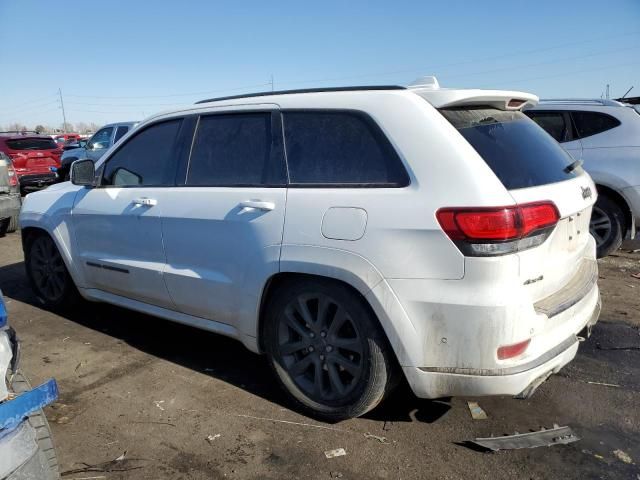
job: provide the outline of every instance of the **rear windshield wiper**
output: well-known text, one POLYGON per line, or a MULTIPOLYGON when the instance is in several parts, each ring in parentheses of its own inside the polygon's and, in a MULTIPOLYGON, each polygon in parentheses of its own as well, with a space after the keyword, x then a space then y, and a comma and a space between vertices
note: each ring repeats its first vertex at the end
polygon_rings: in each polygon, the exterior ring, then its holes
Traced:
POLYGON ((580 160, 576 160, 564 168, 564 172, 566 173, 570 173, 579 167, 582 166, 583 162, 583 160, 579 159, 580 160))

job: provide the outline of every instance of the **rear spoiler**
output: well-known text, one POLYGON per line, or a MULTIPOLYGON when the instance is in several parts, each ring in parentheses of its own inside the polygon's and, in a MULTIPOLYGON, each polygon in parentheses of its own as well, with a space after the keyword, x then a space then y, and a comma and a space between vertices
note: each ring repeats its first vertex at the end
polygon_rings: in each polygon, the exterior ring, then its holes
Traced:
POLYGON ((526 106, 531 107, 538 104, 539 98, 535 95, 528 93, 517 91, 489 90, 473 89, 441 89, 437 80, 435 77, 422 77, 407 87, 409 90, 423 98, 437 109, 466 106, 490 106, 502 110, 520 110, 526 106))
POLYGON ((438 109, 465 106, 472 106, 487 105, 502 110, 519 110, 526 106, 531 107, 537 105, 538 101, 538 97, 528 93, 513 91, 481 90, 425 90, 417 88, 411 90, 418 95, 422 97, 438 109))

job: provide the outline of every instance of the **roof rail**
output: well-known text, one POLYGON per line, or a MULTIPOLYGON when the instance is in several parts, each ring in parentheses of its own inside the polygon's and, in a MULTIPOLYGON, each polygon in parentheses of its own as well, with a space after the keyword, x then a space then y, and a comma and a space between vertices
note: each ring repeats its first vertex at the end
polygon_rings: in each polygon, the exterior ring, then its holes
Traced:
POLYGON ((604 99, 571 98, 555 98, 551 99, 540 99, 539 104, 561 104, 584 105, 590 105, 613 106, 621 106, 619 102, 614 100, 604 99))
POLYGON ((207 99, 196 102, 196 104, 199 104, 218 101, 238 99, 265 96, 271 96, 293 94, 311 93, 330 92, 355 91, 378 90, 404 90, 406 87, 391 85, 376 85, 374 86, 358 86, 338 87, 318 88, 300 89, 262 92, 237 95, 207 99))
POLYGON ((40 134, 39 132, 32 130, 11 130, 7 131, 0 131, 0 134, 40 134))

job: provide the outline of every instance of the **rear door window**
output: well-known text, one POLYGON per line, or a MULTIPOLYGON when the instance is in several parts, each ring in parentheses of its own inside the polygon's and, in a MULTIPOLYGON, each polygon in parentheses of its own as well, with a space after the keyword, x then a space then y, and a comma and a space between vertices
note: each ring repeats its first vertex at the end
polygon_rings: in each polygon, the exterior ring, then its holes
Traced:
POLYGON ((574 177, 580 168, 567 172, 565 168, 574 161, 560 146, 556 141, 524 114, 518 111, 504 111, 488 107, 445 108, 440 111, 481 156, 508 190, 533 187, 563 181, 574 177))
POLYGON ((284 186, 286 182, 286 170, 281 148, 274 144, 275 137, 272 133, 272 112, 254 112, 247 113, 219 114, 201 117, 198 123, 188 166, 186 185, 194 186, 284 186))
POLYGON ((529 111, 524 113, 528 116, 548 133, 557 141, 561 143, 571 140, 570 129, 567 123, 567 118, 563 112, 543 112, 529 111))
POLYGON ((6 144, 10 149, 15 150, 42 150, 57 149, 57 144, 53 139, 49 138, 26 138, 24 139, 14 139, 6 140, 6 144))
POLYGON ((128 132, 129 128, 128 126, 120 126, 118 127, 117 127, 114 139, 114 143, 116 143, 121 138, 128 132))
POLYGON ((622 123, 610 115, 598 112, 578 111, 573 111, 571 114, 575 124, 579 138, 583 138, 607 131, 620 125, 622 123))
POLYGON ((362 186, 401 187, 409 184, 409 179, 400 159, 378 126, 367 116, 359 112, 343 111, 284 111, 283 116, 286 152, 291 186, 362 186))

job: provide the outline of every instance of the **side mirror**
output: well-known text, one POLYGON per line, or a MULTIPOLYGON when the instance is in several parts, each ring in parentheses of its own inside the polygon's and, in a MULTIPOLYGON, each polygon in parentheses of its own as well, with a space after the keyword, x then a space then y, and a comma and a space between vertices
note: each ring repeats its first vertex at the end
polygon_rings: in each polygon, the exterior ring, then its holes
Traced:
POLYGON ((84 159, 82 160, 78 160, 72 163, 70 176, 72 184, 83 186, 93 186, 95 179, 95 166, 92 160, 88 159, 84 159))

